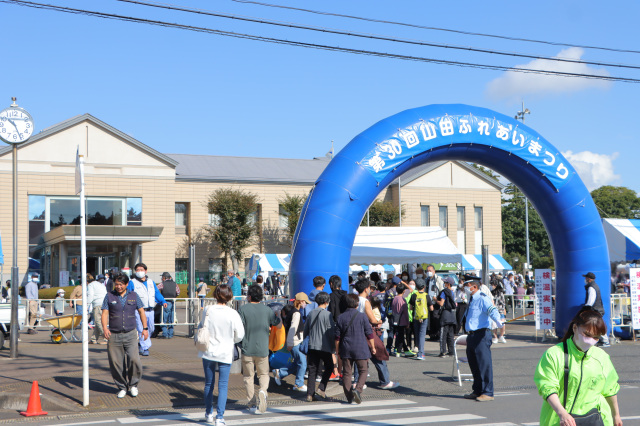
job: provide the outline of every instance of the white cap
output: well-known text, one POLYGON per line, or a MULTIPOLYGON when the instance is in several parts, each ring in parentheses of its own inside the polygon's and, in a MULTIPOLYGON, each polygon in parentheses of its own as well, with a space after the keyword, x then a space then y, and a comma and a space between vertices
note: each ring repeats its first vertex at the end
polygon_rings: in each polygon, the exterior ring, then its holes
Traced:
POLYGON ((63 293, 64 295, 65 291, 64 289, 59 289, 57 292, 57 294, 63 293))

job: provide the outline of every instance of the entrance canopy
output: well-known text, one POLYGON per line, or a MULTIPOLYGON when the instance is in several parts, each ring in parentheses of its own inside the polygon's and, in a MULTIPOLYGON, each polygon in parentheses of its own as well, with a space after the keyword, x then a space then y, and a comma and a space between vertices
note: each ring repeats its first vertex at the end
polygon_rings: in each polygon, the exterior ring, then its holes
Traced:
MULTIPOLYGON (((462 260, 462 270, 482 270, 482 255, 464 254, 462 260)), ((511 270, 512 266, 507 263, 502 256, 498 255, 489 255, 489 270, 494 271, 511 270)))
POLYGON ((603 219, 603 225, 608 245, 610 262, 621 262, 632 261, 640 258, 640 219, 603 219))
POLYGON ((291 255, 289 254, 253 254, 249 261, 247 268, 249 273, 278 272, 288 272, 291 255))
POLYGON ((360 227, 357 231, 351 254, 350 264, 395 264, 418 263, 447 262, 461 262, 462 256, 443 230, 439 227, 360 227))

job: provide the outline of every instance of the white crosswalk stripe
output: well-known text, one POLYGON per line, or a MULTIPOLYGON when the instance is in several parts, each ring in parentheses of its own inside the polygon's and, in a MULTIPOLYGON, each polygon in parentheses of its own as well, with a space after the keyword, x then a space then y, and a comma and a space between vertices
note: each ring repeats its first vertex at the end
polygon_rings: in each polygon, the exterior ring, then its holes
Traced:
MULTIPOLYGON (((305 405, 279 406, 269 407, 267 413, 260 415, 251 415, 244 411, 232 410, 225 412, 225 419, 228 426, 275 424, 307 424, 316 426, 334 426, 347 420, 350 424, 366 426, 395 425, 436 424, 455 424, 459 422, 479 421, 479 425, 485 417, 469 413, 451 413, 449 409, 444 407, 420 405, 413 401, 405 399, 393 400, 365 401, 359 405, 352 405, 344 403, 318 403, 305 405)), ((118 423, 123 424, 152 423, 167 426, 175 426, 189 424, 203 420, 204 412, 183 414, 177 413, 140 418, 136 417, 119 418, 118 423)))

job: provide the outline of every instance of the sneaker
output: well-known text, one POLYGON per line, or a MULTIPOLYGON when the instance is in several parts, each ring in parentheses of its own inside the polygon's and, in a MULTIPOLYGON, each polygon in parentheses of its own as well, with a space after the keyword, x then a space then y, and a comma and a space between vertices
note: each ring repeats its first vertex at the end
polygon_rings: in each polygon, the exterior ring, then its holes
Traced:
POLYGON ((117 398, 123 398, 125 397, 127 392, 123 389, 124 390, 120 390, 117 395, 117 398))
MULTIPOLYGON (((355 390, 356 388, 356 383, 353 383, 352 385, 352 389, 355 390)), ((367 385, 365 383, 363 386, 363 390, 367 389, 367 385)))
POLYGON ((137 397, 139 392, 137 387, 136 386, 132 386, 129 391, 131 396, 133 397, 137 397))
POLYGON ((326 398, 326 394, 324 390, 317 389, 315 393, 319 396, 323 398, 326 398))
POLYGON ((340 377, 340 376, 334 374, 336 373, 332 373, 329 379, 329 381, 339 381, 340 377))
POLYGON ((479 396, 476 399, 476 401, 480 402, 484 402, 493 401, 495 397, 487 395, 484 394, 479 396))
POLYGON ((362 402, 361 396, 359 391, 355 390, 353 390, 353 402, 355 402, 357 404, 361 404, 362 402))
POLYGON ((205 415, 205 417, 204 422, 212 424, 213 422, 214 424, 214 418, 213 414, 208 414, 210 415, 205 415))
POLYGON ((494 344, 497 344, 498 343, 498 339, 494 337, 492 340, 493 345, 494 344))
POLYGON ((498 342, 501 343, 507 343, 507 341, 504 337, 503 335, 502 337, 498 338, 498 342))
POLYGON ((260 390, 258 396, 258 409, 261 413, 265 413, 267 408, 267 396, 265 392, 265 391, 260 390))
POLYGON ((395 352, 395 357, 399 358, 400 356, 401 358, 401 354, 399 352, 395 352))
POLYGON ((226 423, 224 419, 215 419, 215 426, 226 426, 226 423))
POLYGON ((415 356, 415 353, 408 349, 409 350, 405 351, 404 356, 407 357, 411 357, 415 356))
POLYGON ((252 406, 248 408, 248 410, 250 414, 254 414, 258 415, 263 413, 259 412, 256 406, 252 406))
POLYGON ((438 356, 438 357, 443 358, 448 358, 449 356, 449 355, 444 353, 440 353, 438 356))
POLYGON ((466 399, 475 400, 478 396, 478 395, 474 393, 469 393, 471 394, 465 394, 464 397, 466 399))
POLYGON ((316 395, 307 395, 306 397, 306 401, 309 402, 319 401, 318 400, 315 396, 316 395))
POLYGON ((293 389, 296 391, 305 392, 307 391, 307 386, 305 385, 303 385, 299 387, 295 385, 293 389))
POLYGON ((424 356, 418 355, 420 356, 416 356, 415 359, 421 361, 425 360, 424 359, 424 356))
POLYGON ((144 356, 148 356, 150 355, 148 350, 143 350, 145 351, 142 351, 141 355, 144 356))
POLYGON ((37 334, 37 331, 34 329, 30 329, 26 332, 29 334, 33 335, 37 334))
POLYGON ((280 371, 279 369, 275 369, 273 370, 274 380, 276 384, 276 385, 281 386, 282 382, 280 376, 280 371))
POLYGON ((389 390, 397 388, 399 385, 399 383, 391 381, 390 382, 383 386, 381 386, 381 389, 389 390))

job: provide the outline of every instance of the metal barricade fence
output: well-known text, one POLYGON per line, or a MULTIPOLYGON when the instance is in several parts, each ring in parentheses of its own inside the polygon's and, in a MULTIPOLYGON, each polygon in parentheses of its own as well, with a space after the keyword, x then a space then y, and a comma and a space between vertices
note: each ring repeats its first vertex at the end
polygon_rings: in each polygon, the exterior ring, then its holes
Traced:
MULTIPOLYGON (((154 325, 160 327, 165 325, 182 326, 196 326, 200 321, 202 311, 205 306, 216 304, 216 298, 173 298, 175 299, 165 299, 173 303, 174 319, 173 323, 166 323, 162 320, 154 325), (190 321, 189 308, 193 306, 194 312, 193 321, 190 321)), ((39 299, 39 312, 37 318, 36 328, 51 328, 50 324, 43 320, 47 316, 51 317, 56 316, 54 309, 54 304, 57 299, 39 299)), ((289 299, 284 297, 269 296, 265 296, 261 303, 267 304, 274 303, 288 304, 289 299)), ((244 304, 249 303, 244 296, 238 296, 228 303, 236 310, 244 304)), ((64 314, 71 314, 75 312, 76 307, 70 307, 69 304, 72 300, 64 299, 64 314)), ((160 304, 160 318, 164 319, 164 307, 160 304)), ((93 308, 87 308, 89 317, 92 314, 93 308)), ((27 306, 27 319, 24 324, 28 325, 28 305, 27 306)))
POLYGON ((611 294, 610 327, 611 336, 615 338, 611 340, 615 342, 617 338, 614 334, 614 328, 625 329, 626 327, 629 331, 630 338, 635 341, 636 339, 631 316, 631 297, 625 293, 616 293, 611 294))

